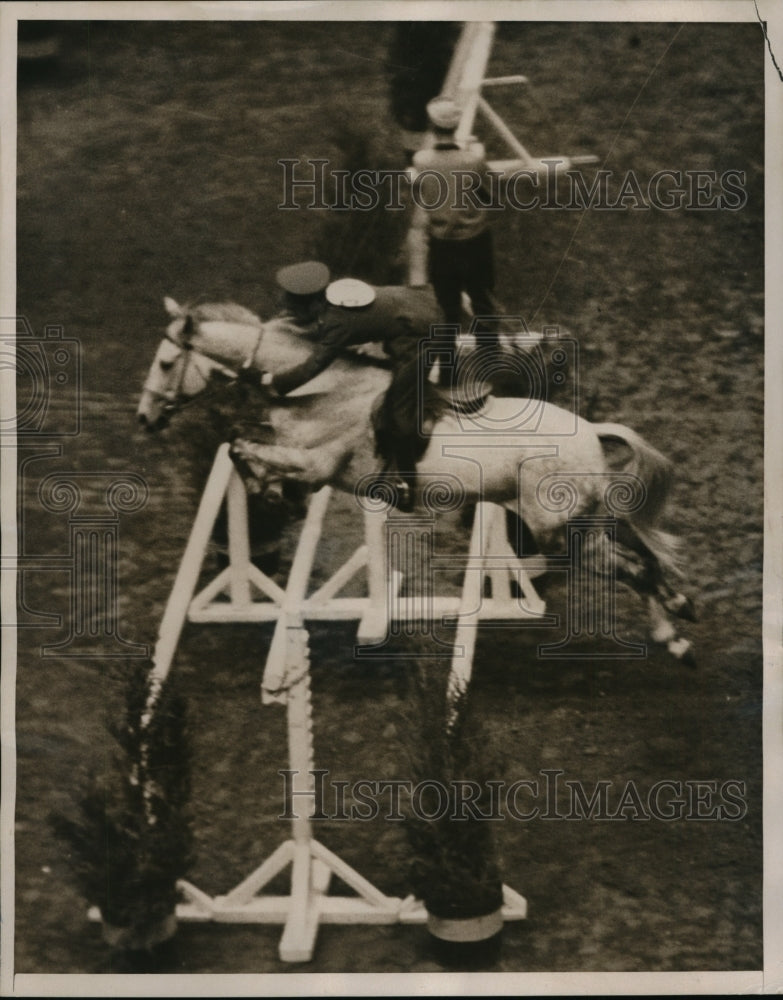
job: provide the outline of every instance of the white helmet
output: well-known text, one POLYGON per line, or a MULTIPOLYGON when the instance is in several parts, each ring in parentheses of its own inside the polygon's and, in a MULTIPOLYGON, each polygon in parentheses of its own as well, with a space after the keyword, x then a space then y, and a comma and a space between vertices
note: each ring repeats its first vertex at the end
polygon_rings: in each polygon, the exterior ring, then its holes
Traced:
POLYGON ((375 300, 375 290, 368 284, 358 279, 345 278, 330 283, 326 290, 326 299, 330 304, 348 308, 358 308, 368 305, 375 300))

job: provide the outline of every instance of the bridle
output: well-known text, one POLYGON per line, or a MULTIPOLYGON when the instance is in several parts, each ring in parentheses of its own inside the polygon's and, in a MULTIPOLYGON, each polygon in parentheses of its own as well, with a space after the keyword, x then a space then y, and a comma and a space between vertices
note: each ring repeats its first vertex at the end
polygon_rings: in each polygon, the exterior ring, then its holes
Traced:
MULTIPOLYGON (((185 357, 175 386, 166 392, 162 392, 150 386, 148 382, 144 384, 143 391, 162 403, 163 413, 168 417, 199 402, 203 404, 222 391, 229 385, 235 384, 240 379, 240 372, 214 361, 196 350, 188 343, 181 343, 166 331, 163 336, 178 349, 178 354, 172 363, 184 353, 185 357), (188 397, 182 395, 182 390, 191 360, 197 354, 209 362, 212 368, 212 375, 221 375, 226 381, 188 397)), ((244 371, 250 367, 260 344, 262 329, 250 355, 242 367, 244 371)), ((198 371, 208 386, 211 378, 198 371)))

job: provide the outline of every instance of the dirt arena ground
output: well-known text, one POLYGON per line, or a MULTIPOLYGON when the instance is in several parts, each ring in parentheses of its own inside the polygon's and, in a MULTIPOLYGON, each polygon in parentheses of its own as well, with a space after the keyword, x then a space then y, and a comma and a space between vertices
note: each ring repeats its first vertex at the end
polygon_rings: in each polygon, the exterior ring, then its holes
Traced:
MULTIPOLYGON (((698 622, 683 629, 698 651, 698 668, 683 667, 654 646, 645 659, 539 660, 535 648, 551 636, 541 629, 482 631, 474 664, 475 692, 487 745, 500 759, 509 782, 559 768, 565 781, 610 781, 615 795, 631 780, 644 793, 659 781, 740 783, 742 808, 722 819, 503 822, 496 825, 505 881, 528 898, 529 919, 507 926, 497 972, 748 970, 762 965, 762 808, 763 298, 763 37, 758 24, 499 24, 490 71, 527 74, 533 87, 499 91, 494 104, 536 155, 593 153, 617 182, 632 170, 644 185, 659 171, 740 171, 747 201, 736 209, 510 210, 495 222, 499 298, 531 327, 560 326, 579 342, 577 411, 591 419, 626 422, 674 460, 676 478, 666 522, 682 539, 698 622)), ((16 972, 102 973, 116 968, 69 875, 63 848, 47 826, 47 815, 72 801, 90 769, 109 763, 108 720, 119 712, 126 660, 44 655, 42 646, 66 641, 73 587, 67 571, 69 516, 43 507, 38 487, 55 472, 101 476, 143 476, 150 496, 141 510, 119 516, 119 635, 128 642, 152 645, 190 527, 216 439, 195 409, 160 436, 145 436, 133 418, 138 396, 165 322, 161 299, 234 300, 268 317, 275 309, 275 268, 318 253, 334 270, 387 284, 400 279, 400 215, 281 210, 281 158, 318 157, 371 168, 403 165, 389 109, 385 62, 392 26, 381 23, 81 23, 60 25, 61 55, 48 69, 22 67, 18 101, 18 307, 38 337, 51 324, 79 343, 82 374, 53 391, 44 429, 24 441, 21 492, 24 554, 41 559, 25 568, 17 686, 16 972), (63 625, 43 627, 43 613, 62 615, 63 625)), ((280 811, 285 713, 260 704, 258 686, 271 633, 265 626, 186 626, 174 668, 188 703, 194 750, 195 883, 214 895, 227 891, 287 837, 280 811)), ((316 763, 338 779, 406 777, 399 716, 406 696, 392 661, 368 666, 353 659, 351 627, 313 627, 311 641, 316 763)), ((436 971, 421 927, 323 927, 309 972, 436 971)), ((175 972, 292 972, 277 958, 279 927, 188 925, 179 928, 175 972)), ((379 818, 368 823, 321 822, 317 837, 390 895, 407 895, 409 852, 401 824, 379 818)), ((346 497, 330 513, 327 564, 356 544, 359 523, 346 497)), ((645 642, 645 615, 636 595, 619 594, 618 632, 627 641, 645 642)), ((466 534, 456 518, 439 531, 438 545, 464 546, 466 534)), ((555 582, 546 596, 562 610, 563 592, 555 582)))

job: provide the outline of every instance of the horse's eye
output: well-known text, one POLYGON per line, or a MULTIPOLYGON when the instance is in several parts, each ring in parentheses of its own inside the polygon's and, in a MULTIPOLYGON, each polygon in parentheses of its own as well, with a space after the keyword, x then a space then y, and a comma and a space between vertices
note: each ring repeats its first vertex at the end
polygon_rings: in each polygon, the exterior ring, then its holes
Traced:
POLYGON ((164 371, 169 371, 172 369, 174 362, 172 361, 162 361, 158 364, 160 364, 160 368, 164 371))

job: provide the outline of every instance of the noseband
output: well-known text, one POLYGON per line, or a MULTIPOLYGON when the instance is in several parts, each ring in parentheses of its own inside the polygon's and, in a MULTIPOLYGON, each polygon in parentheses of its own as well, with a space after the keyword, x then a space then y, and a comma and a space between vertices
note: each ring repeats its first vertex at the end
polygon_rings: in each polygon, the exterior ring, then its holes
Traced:
MULTIPOLYGON (((184 397, 181 392, 192 356, 199 353, 188 343, 181 343, 166 332, 163 337, 177 347, 179 354, 185 353, 185 361, 180 371, 176 386, 167 392, 161 392, 152 388, 146 382, 142 389, 154 398, 163 403, 162 409, 165 415, 169 416, 186 408, 198 402, 204 402, 223 389, 225 385, 218 385, 189 397, 184 397)), ((232 369, 208 359, 215 372, 220 374, 233 384, 239 378, 239 374, 232 369)), ((210 379, 199 372, 208 384, 210 379)))
MULTIPOLYGON (((182 390, 192 355, 199 354, 209 362, 213 369, 213 374, 221 374, 231 386, 239 380, 240 373, 227 365, 222 365, 196 350, 191 344, 181 343, 167 332, 162 336, 175 346, 181 355, 185 351, 185 362, 182 366, 176 386, 168 392, 161 392, 151 388, 145 383, 143 391, 148 393, 155 399, 163 402, 163 411, 167 417, 197 403, 202 403, 226 389, 226 382, 188 397, 182 396, 182 390)), ((242 370, 250 368, 257 353, 263 334, 263 327, 261 327, 253 349, 242 366, 242 370)), ((208 385, 210 379, 199 372, 208 385)))

